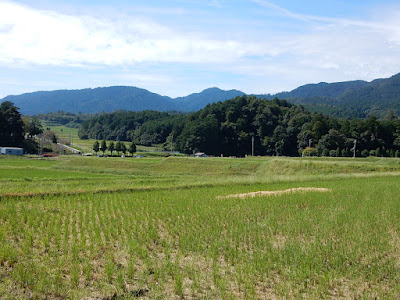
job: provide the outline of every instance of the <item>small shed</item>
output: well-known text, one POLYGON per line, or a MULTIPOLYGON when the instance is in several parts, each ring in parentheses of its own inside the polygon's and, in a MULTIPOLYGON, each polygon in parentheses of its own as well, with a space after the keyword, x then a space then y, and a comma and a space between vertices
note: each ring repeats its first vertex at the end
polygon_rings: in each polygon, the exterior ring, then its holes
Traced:
POLYGON ((1 147, 0 150, 0 154, 7 155, 21 155, 21 157, 24 153, 23 148, 9 147, 1 147))

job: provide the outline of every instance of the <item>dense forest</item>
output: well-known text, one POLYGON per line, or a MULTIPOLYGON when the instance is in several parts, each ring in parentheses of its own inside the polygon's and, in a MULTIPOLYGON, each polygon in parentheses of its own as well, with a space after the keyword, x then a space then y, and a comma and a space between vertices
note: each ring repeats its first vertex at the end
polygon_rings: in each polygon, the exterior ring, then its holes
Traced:
POLYGON ((165 142, 175 125, 181 123, 185 119, 185 115, 181 114, 152 111, 135 112, 129 111, 117 111, 117 112, 99 115, 82 123, 78 134, 80 138, 85 139, 89 138, 122 141, 129 141, 133 140, 139 144, 148 146, 165 142))
POLYGON ((356 156, 400 156, 400 121, 392 114, 388 115, 388 120, 379 120, 373 116, 366 119, 357 119, 351 120, 328 117, 322 114, 309 112, 303 106, 291 104, 284 100, 275 99, 271 100, 261 100, 254 96, 241 96, 231 100, 207 105, 204 109, 188 115, 163 113, 151 111, 137 113, 123 111, 102 115, 83 122, 79 133, 81 138, 90 138, 128 141, 133 140, 138 144, 146 145, 163 143, 166 149, 174 149, 189 154, 200 151, 204 152, 210 155, 239 156, 251 154, 253 136, 254 138, 254 155, 271 155, 298 156, 309 150, 313 155, 334 156, 351 156, 356 139, 356 156), (312 149, 306 149, 310 145, 312 149))

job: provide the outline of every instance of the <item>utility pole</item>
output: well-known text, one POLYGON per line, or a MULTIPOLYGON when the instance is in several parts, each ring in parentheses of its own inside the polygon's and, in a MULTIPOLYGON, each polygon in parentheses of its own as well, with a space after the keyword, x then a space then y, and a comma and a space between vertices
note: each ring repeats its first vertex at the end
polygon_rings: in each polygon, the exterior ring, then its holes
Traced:
POLYGON ((309 144, 308 155, 310 158, 311 147, 312 139, 309 139, 309 144))
POLYGON ((357 157, 356 156, 356 147, 357 141, 355 138, 354 140, 353 154, 353 158, 357 157))
POLYGON ((38 145, 39 149, 38 150, 38 154, 41 155, 43 151, 42 146, 42 144, 41 137, 38 138, 39 141, 38 145))
POLYGON ((171 154, 173 151, 173 136, 172 134, 171 141, 171 154))
POLYGON ((253 134, 252 138, 251 142, 252 140, 252 155, 254 158, 254 143, 255 139, 253 134))

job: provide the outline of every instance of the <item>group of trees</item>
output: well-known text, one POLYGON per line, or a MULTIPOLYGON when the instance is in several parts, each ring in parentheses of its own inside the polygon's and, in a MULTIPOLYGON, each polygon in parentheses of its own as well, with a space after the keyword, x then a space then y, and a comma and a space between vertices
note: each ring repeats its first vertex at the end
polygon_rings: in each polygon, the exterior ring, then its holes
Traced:
POLYGON ((42 133, 43 131, 42 125, 38 119, 27 116, 22 117, 16 106, 10 101, 1 102, 0 109, 0 146, 15 147, 23 147, 26 152, 31 153, 36 153, 38 149, 37 143, 34 139, 34 136, 42 133))
POLYGON ((103 151, 103 156, 108 149, 111 153, 111 157, 112 156, 114 151, 117 151, 119 157, 119 153, 121 152, 125 155, 127 151, 133 156, 133 155, 136 151, 136 144, 133 142, 130 143, 128 147, 127 148, 124 142, 118 141, 115 143, 111 140, 107 146, 107 144, 105 140, 104 139, 101 143, 101 144, 97 141, 94 142, 92 150, 93 149, 96 153, 96 155, 99 151, 103 151))
POLYGON ((182 114, 176 114, 153 111, 132 112, 130 111, 119 111, 111 113, 98 115, 90 119, 83 122, 79 130, 78 134, 81 139, 88 139, 86 138, 126 141, 130 141, 134 140, 139 144, 148 146, 165 142, 173 127, 177 123, 181 122, 186 117, 182 114))
POLYGON ((254 144, 254 155, 300 156, 311 142, 311 153, 322 156, 353 156, 354 139, 357 141, 356 156, 400 156, 400 121, 393 114, 386 120, 379 120, 373 116, 367 119, 340 119, 326 116, 322 114, 309 112, 303 106, 291 104, 284 100, 275 99, 271 100, 262 100, 252 96, 241 96, 234 99, 207 105, 204 109, 194 113, 183 115, 160 113, 151 111, 138 113, 130 112, 117 112, 96 117, 82 123, 80 131, 81 137, 95 137, 101 134, 112 140, 133 140, 138 144, 146 145, 162 143, 165 149, 173 149, 189 154, 200 151, 211 155, 240 156, 251 154, 254 144))
POLYGON ((283 100, 274 99, 270 101, 257 99, 252 96, 242 96, 235 99, 208 105, 202 110, 191 115, 182 123, 175 126, 172 133, 176 138, 176 147, 183 152, 188 153, 203 151, 213 155, 232 155, 241 156, 251 153, 252 140, 254 136, 254 155, 300 156, 309 145, 311 139, 316 154, 324 156, 351 156, 354 145, 354 140, 357 140, 357 156, 395 156, 400 155, 400 121, 392 116, 391 120, 378 120, 373 116, 367 119, 355 119, 351 120, 331 118, 321 114, 309 112, 299 105, 293 105, 283 100))

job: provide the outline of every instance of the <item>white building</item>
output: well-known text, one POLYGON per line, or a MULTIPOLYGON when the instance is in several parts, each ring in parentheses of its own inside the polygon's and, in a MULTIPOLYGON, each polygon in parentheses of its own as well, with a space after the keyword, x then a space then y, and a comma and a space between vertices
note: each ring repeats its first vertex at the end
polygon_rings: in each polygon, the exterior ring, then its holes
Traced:
POLYGON ((1 147, 0 150, 0 154, 7 155, 23 155, 24 153, 23 148, 9 147, 1 147))

